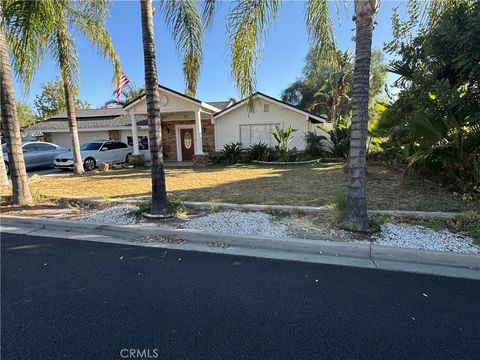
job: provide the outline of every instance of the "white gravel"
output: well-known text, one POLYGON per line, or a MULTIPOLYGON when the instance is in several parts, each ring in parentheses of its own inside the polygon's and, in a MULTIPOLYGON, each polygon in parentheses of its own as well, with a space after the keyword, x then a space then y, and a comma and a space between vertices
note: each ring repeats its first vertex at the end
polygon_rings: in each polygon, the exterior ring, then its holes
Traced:
POLYGON ((466 253, 480 253, 480 246, 473 244, 473 240, 469 237, 454 233, 447 230, 437 231, 418 225, 387 223, 381 226, 381 233, 375 235, 375 244, 385 246, 435 250, 455 252, 466 253))
POLYGON ((288 237, 288 229, 286 225, 274 222, 274 217, 268 214, 257 212, 222 211, 194 219, 184 225, 184 228, 231 234, 260 236, 265 237, 288 237))
POLYGON ((113 206, 93 212, 93 213, 79 218, 80 221, 91 223, 100 223, 113 224, 126 225, 138 223, 134 216, 130 216, 127 214, 133 210, 137 209, 137 207, 133 205, 119 205, 117 206, 113 206))

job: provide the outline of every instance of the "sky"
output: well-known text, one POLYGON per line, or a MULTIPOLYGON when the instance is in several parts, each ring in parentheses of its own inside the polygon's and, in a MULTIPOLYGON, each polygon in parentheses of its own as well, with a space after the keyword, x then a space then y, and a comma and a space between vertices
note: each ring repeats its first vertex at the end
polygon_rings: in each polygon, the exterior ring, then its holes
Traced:
MULTIPOLYGON (((276 22, 270 30, 264 44, 264 51, 257 70, 257 89, 271 96, 279 97, 283 89, 300 76, 308 46, 308 36, 304 19, 305 1, 283 1, 276 22)), ((226 16, 231 5, 229 1, 221 1, 218 6, 214 21, 204 38, 204 58, 196 97, 204 101, 221 101, 232 97, 239 98, 233 81, 230 74, 230 62, 227 44, 226 16)), ((110 11, 106 24, 114 46, 120 58, 124 72, 135 86, 140 87, 144 84, 143 54, 141 32, 140 6, 139 1, 115 1, 110 4, 110 11)), ((113 97, 114 85, 112 84, 113 70, 112 65, 100 55, 81 34, 74 33, 79 56, 80 72, 80 87, 78 97, 97 108, 113 97)), ((157 11, 154 17, 155 39, 159 83, 180 92, 184 92, 185 85, 181 61, 161 13, 157 11)), ((334 12, 337 46, 343 50, 349 49, 354 54, 354 24, 352 20, 353 0, 347 9, 340 9, 340 20, 334 12)), ((392 34, 390 17, 395 6, 402 6, 400 1, 383 1, 381 4, 373 37, 373 48, 380 48, 392 38, 392 34)), ((32 104, 35 97, 40 91, 40 83, 53 79, 60 71, 46 56, 36 74, 29 93, 24 95, 19 82, 15 83, 17 99, 32 104)), ((158 2, 154 0, 154 6, 158 7, 158 2)))

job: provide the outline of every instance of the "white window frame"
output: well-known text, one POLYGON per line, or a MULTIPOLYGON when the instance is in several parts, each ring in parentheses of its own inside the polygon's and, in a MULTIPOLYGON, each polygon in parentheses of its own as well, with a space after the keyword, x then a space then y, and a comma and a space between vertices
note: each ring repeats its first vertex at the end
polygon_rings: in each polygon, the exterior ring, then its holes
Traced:
MULTIPOLYGON (((247 148, 254 144, 251 144, 251 143, 247 146, 246 146, 242 140, 241 133, 242 133, 241 128, 243 126, 249 126, 250 128, 249 127, 250 133, 249 131, 250 142, 251 142, 251 127, 254 126, 270 126, 274 128, 276 126, 282 127, 280 122, 278 123, 253 123, 239 124, 239 129, 238 127, 240 143, 242 148, 247 148)), ((267 143, 267 145, 272 146, 271 144, 267 143)), ((272 136, 270 133, 268 134, 271 136, 272 136)))

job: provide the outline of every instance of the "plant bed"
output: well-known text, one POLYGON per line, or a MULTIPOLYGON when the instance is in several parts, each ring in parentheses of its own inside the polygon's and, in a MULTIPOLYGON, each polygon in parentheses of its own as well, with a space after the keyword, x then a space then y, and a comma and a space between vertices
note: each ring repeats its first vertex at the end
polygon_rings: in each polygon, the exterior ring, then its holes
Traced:
POLYGON ((283 161, 265 161, 255 160, 251 161, 255 164, 270 165, 299 165, 304 164, 325 163, 345 162, 347 160, 340 158, 320 158, 312 160, 308 160, 290 161, 285 162, 283 161))

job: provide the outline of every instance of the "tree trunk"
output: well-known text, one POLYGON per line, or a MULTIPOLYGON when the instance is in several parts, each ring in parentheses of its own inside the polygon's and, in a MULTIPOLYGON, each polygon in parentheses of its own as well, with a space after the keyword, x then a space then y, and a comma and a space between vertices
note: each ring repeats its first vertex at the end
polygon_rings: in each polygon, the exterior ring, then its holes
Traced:
POLYGON ((63 16, 58 24, 57 39, 57 43, 59 50, 59 59, 63 82, 69 128, 71 136, 72 145, 72 149, 74 157, 74 172, 80 175, 84 173, 83 163, 81 157, 80 146, 76 116, 75 103, 75 96, 72 84, 72 76, 69 64, 70 51, 67 36, 66 20, 63 16))
POLYGON ((4 160, 3 155, 3 148, 1 152, 0 150, 0 188, 4 187, 8 187, 10 184, 8 178, 4 160))
POLYGON ((152 195, 152 200, 151 215, 168 215, 168 205, 166 189, 162 139, 160 105, 160 97, 157 77, 156 58, 154 40, 153 17, 153 9, 151 1, 147 0, 141 0, 142 35, 144 55, 145 79, 145 85, 148 120, 151 161, 152 195))
POLYGON ((366 201, 366 150, 368 122, 369 83, 371 55, 372 35, 375 15, 378 10, 380 0, 355 0, 355 10, 356 34, 355 38, 356 44, 352 108, 351 137, 348 164, 348 173, 349 174, 347 203, 344 215, 344 225, 353 230, 362 231, 368 230, 367 202, 366 201))
POLYGON ((10 64, 5 35, 3 31, 3 24, 0 23, 0 96, 1 117, 4 136, 6 140, 9 165, 12 182, 13 197, 12 198, 14 204, 21 205, 27 205, 32 203, 33 201, 29 188, 29 186, 22 149, 21 134, 16 112, 16 106, 13 83, 11 73, 10 64))

